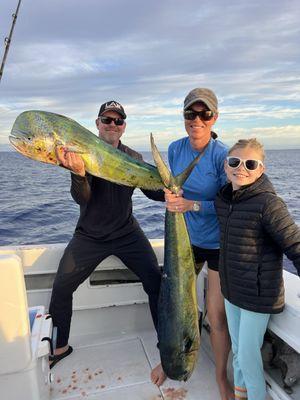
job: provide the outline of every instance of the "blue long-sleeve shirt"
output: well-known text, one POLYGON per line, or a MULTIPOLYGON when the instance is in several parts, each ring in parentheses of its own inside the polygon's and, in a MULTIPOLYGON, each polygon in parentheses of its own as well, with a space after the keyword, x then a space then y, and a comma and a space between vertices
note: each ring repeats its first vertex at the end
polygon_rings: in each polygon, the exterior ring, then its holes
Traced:
MULTIPOLYGON (((224 169, 224 161, 227 155, 228 150, 227 146, 218 140, 211 139, 206 149, 204 154, 182 187, 184 193, 183 196, 187 199, 201 202, 201 207, 199 212, 191 211, 184 213, 190 237, 191 243, 196 246, 208 249, 214 249, 219 248, 219 228, 214 204, 214 200, 218 191, 226 182, 226 175, 224 169)), ((169 163, 173 176, 180 174, 192 161, 199 153, 191 147, 190 142, 188 137, 173 142, 169 147, 168 152, 169 163)))

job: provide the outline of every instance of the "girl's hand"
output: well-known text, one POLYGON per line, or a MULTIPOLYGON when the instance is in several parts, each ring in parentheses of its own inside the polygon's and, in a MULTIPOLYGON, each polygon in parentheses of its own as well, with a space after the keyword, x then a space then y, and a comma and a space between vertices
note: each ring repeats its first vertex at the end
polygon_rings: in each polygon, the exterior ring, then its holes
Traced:
POLYGON ((168 189, 164 188, 165 196, 166 206, 169 212, 178 212, 182 213, 193 210, 194 201, 192 200, 185 199, 183 196, 183 191, 181 190, 177 195, 173 193, 168 189))

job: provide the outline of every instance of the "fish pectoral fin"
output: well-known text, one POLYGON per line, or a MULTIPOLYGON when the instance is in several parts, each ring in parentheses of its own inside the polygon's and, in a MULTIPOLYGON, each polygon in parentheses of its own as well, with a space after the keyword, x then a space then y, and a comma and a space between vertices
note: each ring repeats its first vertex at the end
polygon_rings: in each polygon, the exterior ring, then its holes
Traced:
POLYGON ((186 337, 184 341, 184 350, 185 352, 189 352, 190 348, 191 349, 193 342, 192 338, 188 337, 186 337))
POLYGON ((70 152, 78 154, 83 154, 87 153, 83 151, 79 146, 75 145, 65 145, 64 148, 65 152, 68 153, 70 152))
POLYGON ((57 153, 65 153, 63 154, 69 153, 84 154, 87 153, 83 151, 79 146, 73 145, 64 144, 61 142, 57 141, 55 145, 56 154, 57 153))
POLYGON ((195 345, 197 340, 197 336, 199 336, 194 332, 191 332, 187 333, 183 341, 183 352, 188 353, 194 350, 195 349, 195 345))
POLYGON ((52 133, 54 140, 55 148, 59 150, 60 151, 64 150, 64 153, 73 152, 71 153, 83 154, 85 153, 79 145, 72 143, 64 143, 60 136, 59 137, 58 133, 53 130, 52 133))

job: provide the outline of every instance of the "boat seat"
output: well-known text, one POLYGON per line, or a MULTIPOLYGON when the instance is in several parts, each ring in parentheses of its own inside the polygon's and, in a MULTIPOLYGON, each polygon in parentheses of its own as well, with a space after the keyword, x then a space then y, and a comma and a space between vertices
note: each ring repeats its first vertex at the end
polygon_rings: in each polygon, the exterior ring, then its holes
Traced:
POLYGON ((50 338, 52 327, 52 321, 49 315, 45 315, 45 306, 36 306, 28 309, 26 290, 22 262, 19 256, 11 254, 0 255, 0 361, 0 376, 1 398, 12 400, 28 399, 33 400, 50 400, 50 379, 48 359, 50 338))
POLYGON ((0 258, 0 357, 1 361, 0 366, 0 374, 16 372, 24 369, 31 363, 31 351, 30 328, 28 313, 27 299, 22 267, 20 257, 13 255, 1 255, 0 258))
POLYGON ((300 354, 300 341, 299 337, 300 327, 300 292, 299 277, 284 270, 283 273, 285 289, 285 307, 283 312, 279 314, 275 314, 271 316, 268 327, 272 331, 300 354))

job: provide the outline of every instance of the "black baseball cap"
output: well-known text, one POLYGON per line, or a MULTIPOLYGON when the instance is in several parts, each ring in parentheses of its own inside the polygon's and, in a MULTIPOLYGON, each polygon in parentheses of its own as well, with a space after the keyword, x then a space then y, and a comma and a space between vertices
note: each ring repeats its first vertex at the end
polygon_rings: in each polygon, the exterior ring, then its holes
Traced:
POLYGON ((114 111, 121 115, 122 117, 122 118, 126 119, 126 114, 122 105, 119 102, 112 100, 102 104, 99 111, 98 116, 99 118, 104 112, 109 111, 114 111))

